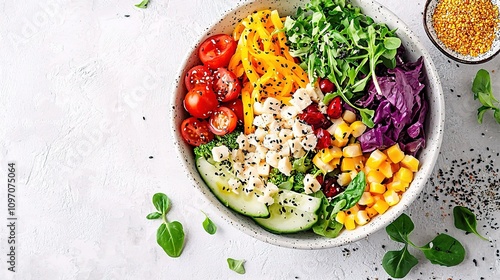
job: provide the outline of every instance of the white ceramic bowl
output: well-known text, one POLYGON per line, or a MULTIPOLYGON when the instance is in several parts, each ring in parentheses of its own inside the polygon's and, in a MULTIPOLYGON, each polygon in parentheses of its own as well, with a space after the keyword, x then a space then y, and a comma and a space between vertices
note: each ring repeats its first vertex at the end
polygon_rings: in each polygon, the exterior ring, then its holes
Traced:
POLYGON ((343 231, 337 238, 331 239, 319 236, 311 232, 283 235, 279 235, 268 232, 259 226, 251 219, 235 212, 226 207, 213 195, 200 176, 197 171, 191 146, 184 142, 179 130, 180 124, 188 115, 184 110, 182 102, 186 91, 183 81, 184 74, 192 67, 200 63, 196 54, 198 44, 210 35, 220 33, 230 34, 238 21, 254 11, 261 9, 277 9, 281 16, 295 14, 296 8, 304 5, 307 1, 293 0, 286 1, 260 0, 243 3, 225 15, 202 36, 192 47, 178 73, 175 83, 175 88, 171 100, 171 126, 174 143, 178 152, 179 161, 183 166, 187 175, 193 183, 195 188, 220 211, 220 215, 231 224, 243 232, 262 241, 279 246, 302 249, 314 249, 341 246, 365 237, 383 228, 398 217, 418 196, 424 187, 432 171, 440 149, 443 134, 445 109, 442 89, 437 72, 429 54, 420 41, 397 16, 375 1, 365 1, 353 0, 353 4, 361 7, 364 13, 372 17, 375 21, 387 23, 390 28, 398 28, 397 34, 401 39, 407 51, 407 58, 413 61, 423 55, 425 63, 427 96, 429 101, 429 114, 425 125, 427 141, 427 146, 420 152, 419 159, 421 163, 421 168, 416 174, 409 188, 404 194, 400 203, 390 208, 387 212, 372 219, 367 225, 361 226, 351 231, 343 231))

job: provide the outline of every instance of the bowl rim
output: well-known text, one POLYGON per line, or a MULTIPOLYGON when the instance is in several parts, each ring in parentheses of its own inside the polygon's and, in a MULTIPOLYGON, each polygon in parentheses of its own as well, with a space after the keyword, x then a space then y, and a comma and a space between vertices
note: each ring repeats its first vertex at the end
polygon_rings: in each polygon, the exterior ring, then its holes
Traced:
MULTIPOLYGON (((233 211, 222 204, 208 188, 201 178, 195 178, 200 174, 191 174, 189 163, 180 148, 184 141, 178 132, 176 121, 176 92, 182 81, 183 76, 192 54, 203 39, 207 37, 220 20, 232 13, 246 6, 261 2, 258 0, 252 0, 239 3, 221 15, 219 19, 210 24, 185 53, 181 64, 175 73, 172 89, 173 93, 170 99, 170 106, 169 110, 171 137, 178 157, 184 170, 187 174, 190 181, 197 186, 198 191, 204 194, 203 188, 213 196, 202 195, 204 200, 210 202, 211 206, 216 208, 221 218, 245 234, 263 242, 280 247, 311 250, 343 246, 360 240, 382 229, 395 220, 415 201, 426 185, 437 161, 443 138, 444 131, 445 115, 444 95, 438 73, 430 54, 419 38, 399 17, 386 7, 375 1, 371 1, 373 5, 383 9, 381 13, 385 14, 406 27, 404 33, 419 50, 424 58, 424 66, 428 76, 432 76, 434 80, 433 87, 436 96, 434 106, 442 108, 436 112, 434 128, 436 132, 432 147, 435 151, 427 157, 428 162, 425 170, 419 170, 422 177, 422 181, 418 189, 414 186, 415 193, 405 201, 405 204, 400 203, 392 208, 392 217, 385 216, 384 220, 376 223, 372 221, 369 230, 361 231, 355 236, 348 239, 340 235, 336 238, 329 238, 323 237, 319 240, 311 240, 305 243, 299 243, 303 240, 295 239, 294 234, 282 235, 271 233, 262 228, 263 234, 253 230, 245 224, 247 217, 233 211), (220 203, 214 205, 213 200, 220 203)), ((359 0, 354 2, 363 2, 359 0)))
POLYGON ((453 55, 453 51, 447 48, 443 48, 438 41, 439 39, 432 35, 429 28, 434 28, 428 26, 427 19, 429 11, 430 13, 429 5, 433 2, 440 0, 426 0, 422 19, 423 21, 424 29, 428 37, 435 47, 439 49, 441 53, 452 59, 457 62, 465 64, 475 65, 484 63, 490 61, 500 53, 500 48, 495 52, 493 52, 488 56, 480 60, 476 60, 474 61, 462 59, 457 57, 453 55))

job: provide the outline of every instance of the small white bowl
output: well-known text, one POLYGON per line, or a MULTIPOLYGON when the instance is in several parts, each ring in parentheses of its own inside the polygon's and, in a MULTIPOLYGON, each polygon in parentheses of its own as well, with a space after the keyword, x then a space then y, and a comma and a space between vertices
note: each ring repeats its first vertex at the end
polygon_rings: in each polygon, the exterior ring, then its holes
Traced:
POLYGON ((421 166, 409 188, 402 197, 400 203, 390 208, 385 214, 377 216, 364 226, 360 226, 351 231, 344 231, 336 238, 331 239, 316 235, 311 232, 283 235, 273 234, 260 227, 251 219, 235 212, 226 207, 213 195, 200 176, 196 168, 192 148, 184 142, 179 130, 182 120, 188 117, 182 103, 186 91, 183 81, 184 74, 192 67, 200 63, 197 57, 196 52, 199 43, 212 34, 223 33, 230 34, 238 21, 254 11, 261 9, 277 9, 281 16, 295 14, 297 7, 305 5, 306 1, 296 0, 283 1, 259 0, 242 4, 226 14, 201 37, 198 42, 194 42, 192 47, 174 82, 175 90, 172 95, 170 113, 172 134, 180 162, 197 190, 218 209, 222 217, 239 230, 253 237, 268 243, 285 247, 301 249, 311 249, 326 248, 344 245, 361 239, 383 228, 398 217, 420 194, 431 174, 439 153, 443 135, 445 112, 444 98, 440 81, 437 72, 429 54, 420 41, 398 17, 377 2, 354 0, 353 4, 361 7, 363 12, 378 22, 385 22, 391 28, 398 28, 397 34, 401 39, 407 51, 407 58, 414 61, 423 55, 425 63, 427 96, 429 101, 429 111, 427 120, 425 125, 427 145, 419 154, 421 166))
MULTIPOLYGON (((495 57, 500 51, 500 29, 497 29, 495 37, 492 46, 488 51, 477 56, 465 55, 459 53, 447 47, 438 37, 434 28, 433 22, 432 18, 435 10, 440 0, 427 0, 424 11, 424 19, 423 17, 424 28, 429 38, 434 45, 444 54, 450 58, 458 62, 466 64, 478 64, 483 63, 489 61, 495 57)), ((500 0, 492 0, 492 3, 500 8, 500 0)))

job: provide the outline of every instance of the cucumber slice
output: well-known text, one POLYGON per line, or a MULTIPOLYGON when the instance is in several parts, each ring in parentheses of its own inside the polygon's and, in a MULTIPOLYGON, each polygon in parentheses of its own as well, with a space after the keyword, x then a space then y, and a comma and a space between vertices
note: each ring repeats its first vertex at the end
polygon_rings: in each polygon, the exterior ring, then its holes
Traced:
POLYGON ((316 213, 321 205, 321 199, 304 194, 302 194, 287 190, 280 190, 280 191, 275 199, 275 203, 269 206, 270 218, 253 218, 257 223, 267 230, 276 233, 293 233, 308 230, 318 221, 318 216, 316 213))
POLYGON ((196 160, 197 168, 201 176, 207 185, 214 194, 223 204, 237 212, 252 217, 269 217, 269 211, 267 205, 259 201, 257 195, 253 191, 249 193, 241 191, 237 194, 232 191, 229 187, 228 182, 231 178, 236 178, 229 169, 225 165, 214 162, 214 164, 209 163, 205 158, 201 157, 196 160))

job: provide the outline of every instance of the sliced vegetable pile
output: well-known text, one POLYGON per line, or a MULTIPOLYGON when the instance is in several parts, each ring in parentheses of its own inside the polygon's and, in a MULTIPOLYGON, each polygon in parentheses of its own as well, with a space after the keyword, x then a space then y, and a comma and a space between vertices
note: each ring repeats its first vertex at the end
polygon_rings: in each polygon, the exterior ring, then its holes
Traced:
POLYGON ((399 202, 419 168, 418 151, 425 146, 424 124, 428 106, 423 89, 423 59, 407 63, 403 58, 404 50, 394 31, 361 13, 360 9, 345 1, 318 0, 298 9, 296 17, 280 18, 278 11, 262 10, 247 16, 236 27, 232 35, 219 34, 206 39, 200 46, 198 55, 202 63, 187 71, 185 82, 187 93, 184 100, 185 109, 191 116, 182 122, 181 131, 183 138, 194 147, 197 168, 210 189, 223 204, 240 213, 251 217, 265 229, 278 233, 291 233, 308 230, 327 237, 335 237, 344 229, 351 230, 366 223, 399 202))

